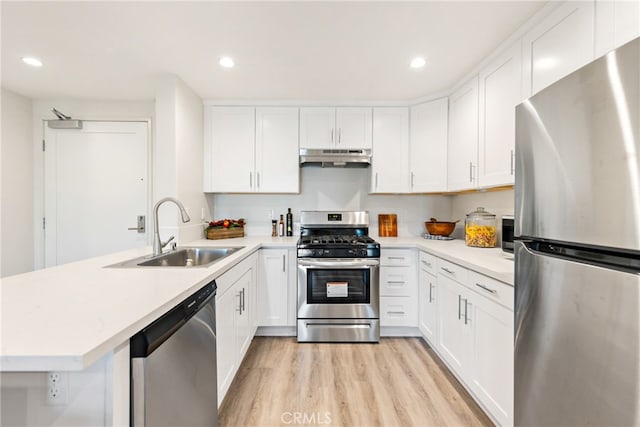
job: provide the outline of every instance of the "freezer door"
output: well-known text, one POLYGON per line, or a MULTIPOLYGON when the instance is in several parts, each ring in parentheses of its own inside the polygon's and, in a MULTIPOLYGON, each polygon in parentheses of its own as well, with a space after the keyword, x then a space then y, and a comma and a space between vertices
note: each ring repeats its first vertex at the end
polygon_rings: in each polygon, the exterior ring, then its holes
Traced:
POLYGON ((515 398, 514 417, 516 426, 628 426, 640 424, 638 384, 640 380, 639 323, 639 305, 640 273, 613 270, 533 252, 522 242, 516 242, 515 315, 515 398))
POLYGON ((515 234, 520 236, 617 248, 640 250, 640 77, 640 39, 636 39, 564 78, 516 107, 516 213, 515 234))

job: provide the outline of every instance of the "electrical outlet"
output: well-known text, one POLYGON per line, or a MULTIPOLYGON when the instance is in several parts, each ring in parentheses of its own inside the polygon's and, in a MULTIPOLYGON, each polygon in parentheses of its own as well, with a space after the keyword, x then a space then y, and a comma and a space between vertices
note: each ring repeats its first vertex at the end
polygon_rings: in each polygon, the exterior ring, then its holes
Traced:
POLYGON ((48 372, 46 376, 46 384, 45 388, 46 394, 46 402, 50 405, 63 405, 67 403, 68 391, 68 378, 66 373, 58 372, 48 372))

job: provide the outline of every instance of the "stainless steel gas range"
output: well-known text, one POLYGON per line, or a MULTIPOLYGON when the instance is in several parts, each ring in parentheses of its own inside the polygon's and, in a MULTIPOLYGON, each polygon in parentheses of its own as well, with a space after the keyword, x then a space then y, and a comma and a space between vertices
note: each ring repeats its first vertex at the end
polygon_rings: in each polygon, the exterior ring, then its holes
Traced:
POLYGON ((378 342, 380 333, 379 316, 379 269, 380 245, 368 236, 369 220, 368 212, 338 211, 301 211, 301 235, 297 245, 298 291, 297 340, 301 342, 378 342))

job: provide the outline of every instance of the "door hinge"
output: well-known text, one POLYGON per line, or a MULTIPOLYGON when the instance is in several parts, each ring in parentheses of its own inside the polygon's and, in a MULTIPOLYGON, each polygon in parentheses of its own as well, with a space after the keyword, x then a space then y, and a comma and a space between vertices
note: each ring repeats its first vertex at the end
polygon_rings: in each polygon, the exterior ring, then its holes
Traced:
POLYGON ((44 153, 45 149, 46 144, 44 138, 42 141, 42 150, 44 153))
POLYGON ((46 229, 46 219, 44 216, 42 219, 42 226, 43 230, 46 229))

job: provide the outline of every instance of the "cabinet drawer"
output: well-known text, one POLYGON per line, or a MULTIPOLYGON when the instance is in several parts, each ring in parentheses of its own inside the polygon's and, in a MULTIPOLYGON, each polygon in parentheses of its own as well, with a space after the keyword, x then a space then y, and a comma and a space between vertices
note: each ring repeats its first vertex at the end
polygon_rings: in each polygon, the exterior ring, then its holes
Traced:
POLYGON ((514 288, 507 284, 494 279, 472 271, 469 271, 468 282, 468 286, 478 293, 492 300, 497 302, 512 311, 514 310, 514 288))
POLYGON ((380 270, 380 296, 411 296, 415 295, 414 269, 411 267, 382 267, 380 270))
POLYGON ((462 284, 467 284, 469 271, 465 268, 453 263, 447 261, 442 259, 438 259, 437 262, 438 269, 438 273, 446 277, 453 279, 462 284))
POLYGON ((419 264, 421 269, 437 276, 438 267, 437 269, 437 259, 436 257, 425 252, 420 251, 419 258, 420 259, 419 264))
POLYGON ((411 266, 413 263, 414 255, 412 250, 408 249, 381 249, 380 264, 382 266, 411 266))
POLYGON ((380 322, 381 326, 402 326, 417 327, 417 299, 410 297, 380 297, 380 322))

